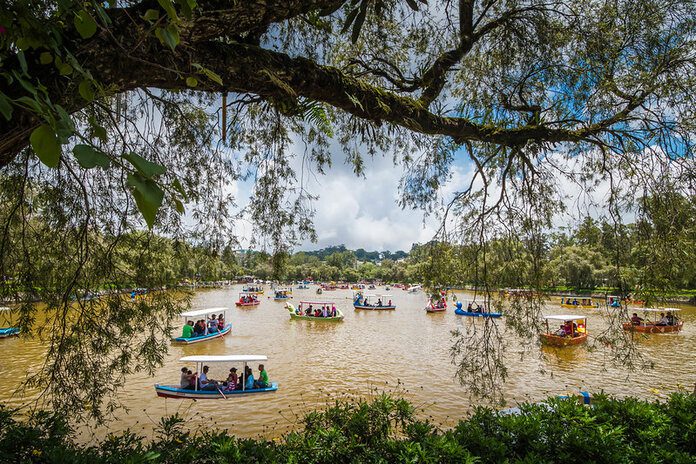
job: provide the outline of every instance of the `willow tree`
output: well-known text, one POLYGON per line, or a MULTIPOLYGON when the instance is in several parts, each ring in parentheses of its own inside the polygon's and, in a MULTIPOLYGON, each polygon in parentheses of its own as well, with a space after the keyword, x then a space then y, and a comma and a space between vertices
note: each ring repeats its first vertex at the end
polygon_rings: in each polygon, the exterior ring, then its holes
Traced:
MULTIPOLYGON (((565 187, 574 183, 580 191, 607 180, 606 211, 619 223, 637 187, 647 196, 666 184, 685 190, 693 189, 695 6, 694 1, 596 0, 185 0, 131 1, 9 0, 0 9, 0 167, 3 171, 2 273, 13 282, 2 290, 23 302, 32 297, 47 300, 55 329, 47 366, 53 391, 69 391, 56 369, 79 366, 79 359, 98 359, 118 347, 120 332, 100 334, 106 344, 83 342, 94 339, 90 331, 70 331, 79 325, 102 327, 87 309, 77 320, 68 317, 71 293, 101 285, 120 272, 110 253, 123 232, 141 226, 172 235, 192 232, 218 248, 236 234, 230 182, 250 175, 256 182, 252 201, 243 216, 264 215, 265 221, 255 221, 256 236, 277 253, 286 253, 298 239, 314 236, 311 224, 313 196, 303 187, 306 166, 323 173, 333 162, 331 147, 340 146, 358 175, 365 169, 364 156, 387 154, 404 167, 401 205, 441 213, 440 240, 478 244, 474 259, 485 261, 489 240, 514 235, 529 248, 532 258, 528 284, 542 287, 544 273, 538 264, 540 238, 556 210, 562 209, 565 187), (475 167, 453 201, 438 205, 438 190, 460 157, 475 167), (183 212, 195 219, 192 231, 182 223, 183 212)), ((113 315, 123 331, 133 318, 144 323, 153 307, 113 315)), ((100 405, 104 391, 88 388, 74 404, 100 405)), ((34 329, 33 306, 23 305, 23 328, 34 329)), ((125 348, 117 365, 125 372, 135 352, 125 348)), ((92 386, 107 381, 113 369, 98 369, 92 386)), ((147 355, 146 367, 157 365, 158 357, 147 355)), ((151 342, 168 330, 164 323, 151 342)))

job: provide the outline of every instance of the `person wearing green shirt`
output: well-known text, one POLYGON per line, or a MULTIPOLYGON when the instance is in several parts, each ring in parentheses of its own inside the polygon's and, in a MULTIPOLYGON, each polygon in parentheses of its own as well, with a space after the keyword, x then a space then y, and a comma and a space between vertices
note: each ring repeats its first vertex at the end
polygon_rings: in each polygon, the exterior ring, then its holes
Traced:
POLYGON ((255 387, 258 388, 267 388, 269 385, 269 380, 267 372, 264 368, 264 364, 260 364, 258 367, 260 373, 259 374, 259 380, 255 382, 255 387))
POLYGON ((189 321, 183 326, 182 337, 185 338, 192 338, 193 336, 193 321, 189 321))

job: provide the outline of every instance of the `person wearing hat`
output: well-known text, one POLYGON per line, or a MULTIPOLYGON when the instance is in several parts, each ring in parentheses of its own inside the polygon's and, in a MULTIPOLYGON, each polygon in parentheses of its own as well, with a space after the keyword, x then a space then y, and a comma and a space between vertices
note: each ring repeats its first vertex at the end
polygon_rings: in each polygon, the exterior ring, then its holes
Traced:
POLYGON ((237 368, 233 366, 230 370, 230 374, 228 375, 227 382, 227 389, 230 390, 235 390, 237 386, 238 382, 237 368))

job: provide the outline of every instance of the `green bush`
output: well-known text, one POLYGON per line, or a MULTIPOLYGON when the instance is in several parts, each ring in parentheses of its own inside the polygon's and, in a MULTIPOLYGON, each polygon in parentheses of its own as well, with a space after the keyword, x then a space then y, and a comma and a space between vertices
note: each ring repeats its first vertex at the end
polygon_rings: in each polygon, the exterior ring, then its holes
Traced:
POLYGON ((13 411, 0 407, 0 454, 2 462, 27 463, 163 463, 172 464, 243 463, 465 463, 696 463, 696 395, 676 393, 665 402, 649 402, 633 398, 617 399, 601 396, 594 398, 592 407, 586 407, 571 399, 549 399, 545 404, 523 404, 519 415, 503 415, 488 408, 480 407, 450 430, 440 430, 430 422, 419 419, 412 405, 405 400, 382 395, 370 401, 359 400, 338 402, 322 411, 311 412, 304 417, 302 429, 288 434, 281 440, 241 439, 219 430, 188 430, 184 419, 177 415, 162 419, 154 440, 148 441, 128 431, 109 436, 99 443, 80 445, 74 439, 74 433, 62 415, 42 412, 21 421, 14 419, 13 411))

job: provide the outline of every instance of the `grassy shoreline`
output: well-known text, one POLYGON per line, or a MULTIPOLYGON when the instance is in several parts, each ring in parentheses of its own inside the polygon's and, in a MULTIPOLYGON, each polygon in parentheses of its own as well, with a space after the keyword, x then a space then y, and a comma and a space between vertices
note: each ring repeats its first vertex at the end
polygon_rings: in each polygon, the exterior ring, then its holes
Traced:
POLYGON ((502 415, 490 408, 480 407, 450 430, 441 430, 427 420, 420 419, 409 401, 382 395, 370 400, 338 401, 325 410, 310 412, 304 417, 301 430, 287 434, 279 440, 241 439, 224 430, 210 429, 188 430, 182 417, 172 416, 162 420, 154 439, 147 440, 128 431, 110 436, 100 442, 87 445, 78 444, 74 439, 74 432, 61 414, 37 413, 25 420, 15 420, 11 410, 0 407, 0 455, 9 462, 30 463, 155 463, 190 464, 250 462, 257 463, 369 463, 405 462, 422 463, 478 463, 492 462, 529 463, 610 463, 657 462, 696 463, 696 394, 674 393, 664 402, 651 402, 634 398, 615 399, 600 395, 593 399, 593 407, 584 406, 572 399, 549 398, 544 404, 523 404, 519 415, 502 415))

